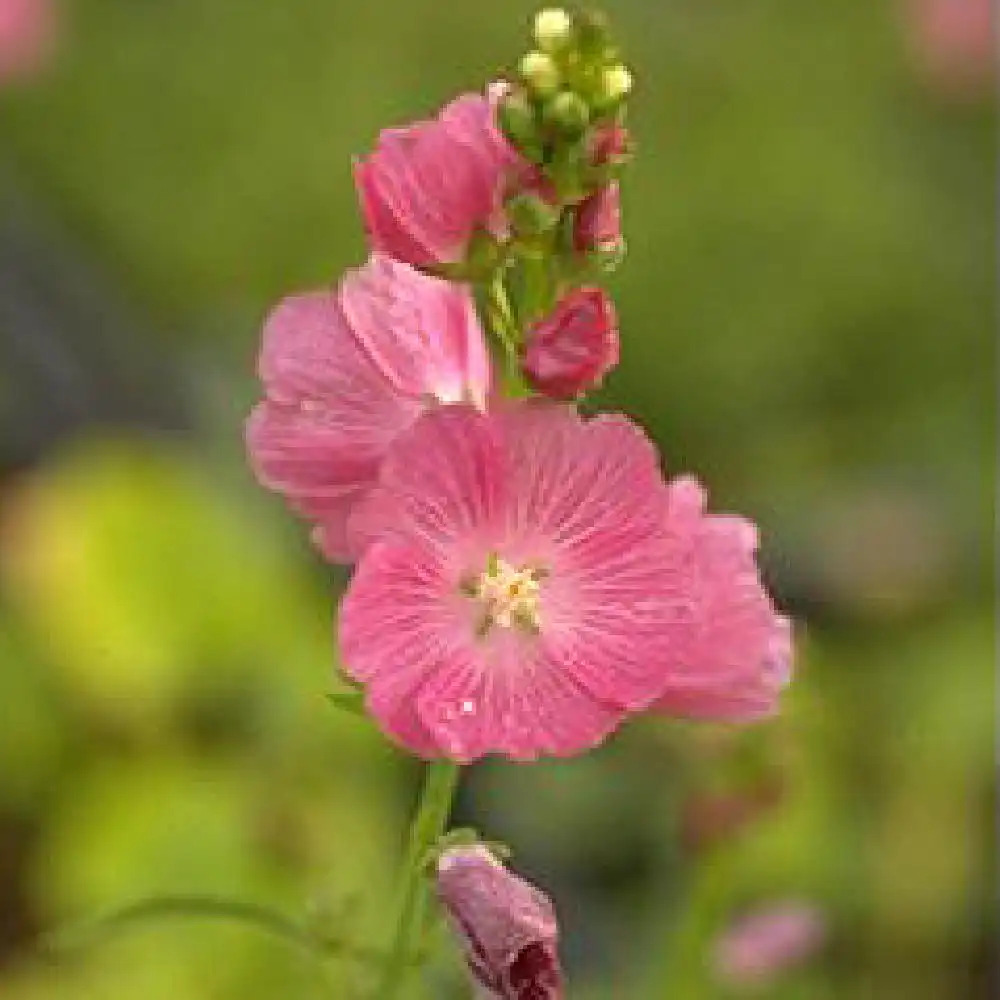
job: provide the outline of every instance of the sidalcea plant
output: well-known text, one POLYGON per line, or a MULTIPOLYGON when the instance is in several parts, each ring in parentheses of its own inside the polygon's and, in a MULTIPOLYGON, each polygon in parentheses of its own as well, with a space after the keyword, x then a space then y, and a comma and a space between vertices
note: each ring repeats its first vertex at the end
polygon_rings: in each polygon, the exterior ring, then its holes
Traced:
POLYGON ((480 845, 456 849, 445 833, 460 769, 489 754, 521 761, 584 753, 636 712, 744 722, 772 714, 791 670, 791 629, 761 584, 755 561, 756 530, 742 518, 708 512, 705 491, 691 476, 665 479, 655 445, 623 414, 581 415, 577 405, 618 362, 620 336, 612 303, 599 281, 624 258, 619 189, 633 150, 625 118, 633 80, 601 16, 550 9, 535 18, 533 47, 481 93, 458 96, 434 118, 383 132, 373 152, 355 163, 355 180, 373 256, 334 288, 293 296, 277 306, 265 325, 260 367, 265 396, 247 422, 248 453, 259 478, 313 525, 316 542, 330 560, 355 564, 339 613, 340 662, 353 688, 335 699, 362 708, 392 741, 430 763, 405 862, 397 923, 380 968, 377 998, 399 997, 424 952, 429 868, 435 857, 439 892, 480 986, 491 996, 539 1000, 562 996, 554 913, 543 896, 509 873, 480 845))

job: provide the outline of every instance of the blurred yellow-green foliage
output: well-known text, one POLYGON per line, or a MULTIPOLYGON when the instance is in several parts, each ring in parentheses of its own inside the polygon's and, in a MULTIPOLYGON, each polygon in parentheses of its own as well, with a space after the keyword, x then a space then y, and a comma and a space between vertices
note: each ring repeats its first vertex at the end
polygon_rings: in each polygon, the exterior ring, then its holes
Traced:
MULTIPOLYGON (((306 0, 61 0, 56 58, 35 77, 0 89, 0 804, 0 996, 17 1000, 348 998, 365 974, 349 956, 320 966, 289 944, 223 920, 148 922, 53 962, 39 936, 152 894, 216 894, 278 909, 336 942, 349 932, 376 947, 385 940, 395 867, 417 771, 368 726, 325 703, 334 665, 333 610, 344 579, 320 564, 281 502, 258 489, 242 465, 241 422, 255 392, 252 368, 261 312, 287 291, 327 282, 364 255, 349 166, 382 126, 427 114, 457 90, 473 88, 522 48, 530 4, 306 0)), ((624 193, 629 258, 614 280, 625 350, 603 400, 643 418, 661 441, 668 469, 697 471, 712 487, 717 506, 743 509, 762 523, 769 576, 801 624, 800 671, 781 720, 740 733, 642 720, 584 759, 533 766, 487 763, 465 780, 457 816, 513 844, 516 862, 557 897, 573 998, 741 996, 712 973, 711 942, 738 912, 771 899, 805 898, 824 912, 828 942, 815 958, 754 993, 778 999, 844 997, 925 1000, 995 995, 992 837, 993 732, 990 513, 992 509, 995 113, 990 74, 951 80, 914 40, 917 0, 617 0, 609 6, 638 78, 633 126, 641 151, 624 193)), ((462 997, 454 961, 443 948, 433 995, 462 997)))

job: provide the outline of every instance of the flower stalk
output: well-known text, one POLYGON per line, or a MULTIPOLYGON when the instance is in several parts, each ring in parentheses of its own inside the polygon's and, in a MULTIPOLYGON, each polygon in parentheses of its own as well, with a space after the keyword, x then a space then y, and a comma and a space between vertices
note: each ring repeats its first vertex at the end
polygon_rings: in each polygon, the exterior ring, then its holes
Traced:
POLYGON ((375 994, 376 1000, 393 1000, 398 997, 413 966, 412 958, 421 943, 429 892, 425 871, 429 853, 445 831, 460 774, 460 765, 447 759, 432 761, 427 765, 423 788, 411 827, 404 861, 402 886, 395 930, 379 988, 375 994))

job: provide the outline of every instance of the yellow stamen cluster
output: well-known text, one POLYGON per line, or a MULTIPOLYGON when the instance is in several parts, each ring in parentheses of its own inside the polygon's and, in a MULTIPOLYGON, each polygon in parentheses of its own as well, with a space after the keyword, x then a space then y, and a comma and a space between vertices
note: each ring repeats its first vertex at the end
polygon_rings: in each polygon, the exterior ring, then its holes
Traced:
POLYGON ((494 626, 509 629, 516 628, 532 633, 539 631, 540 585, 544 573, 536 567, 525 566, 517 567, 493 554, 488 561, 487 568, 463 588, 467 595, 478 602, 483 615, 477 630, 485 636, 494 626))

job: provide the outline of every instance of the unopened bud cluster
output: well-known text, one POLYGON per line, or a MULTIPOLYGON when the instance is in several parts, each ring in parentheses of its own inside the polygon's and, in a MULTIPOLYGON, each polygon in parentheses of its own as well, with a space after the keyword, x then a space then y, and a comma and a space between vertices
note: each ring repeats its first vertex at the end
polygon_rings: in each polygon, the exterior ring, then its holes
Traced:
POLYGON ((625 101, 633 85, 631 72, 621 61, 602 15, 587 12, 571 13, 558 7, 540 11, 533 20, 533 48, 519 59, 508 90, 499 107, 499 121, 505 135, 520 154, 536 166, 545 182, 539 195, 561 206, 577 205, 617 177, 628 158, 627 145, 616 151, 614 157, 600 157, 601 135, 624 127, 625 101))

